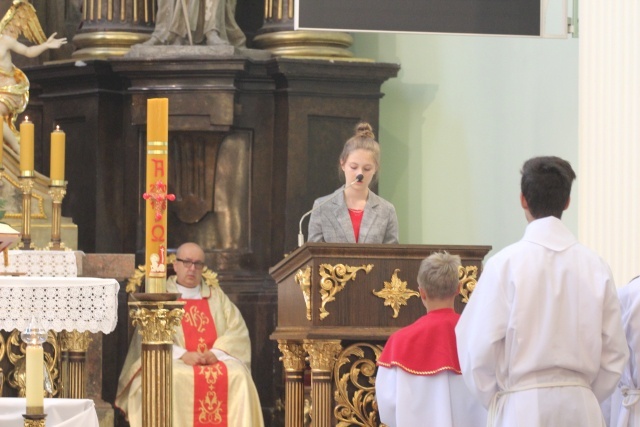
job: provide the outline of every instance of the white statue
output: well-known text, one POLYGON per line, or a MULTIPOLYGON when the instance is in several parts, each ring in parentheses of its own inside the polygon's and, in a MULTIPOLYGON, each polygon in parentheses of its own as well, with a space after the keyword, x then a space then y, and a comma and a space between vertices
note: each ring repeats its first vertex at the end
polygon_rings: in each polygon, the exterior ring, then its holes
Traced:
POLYGON ((25 0, 14 0, 12 5, 7 12, 0 23, 0 114, 3 118, 3 139, 15 152, 19 154, 19 134, 15 126, 16 117, 25 110, 29 99, 29 81, 23 72, 12 64, 11 51, 30 58, 38 56, 48 49, 56 49, 67 42, 66 38, 55 39, 55 32, 47 40, 44 34, 32 5, 25 0), (36 45, 28 47, 16 40, 21 34, 36 45))
POLYGON ((181 45, 185 44, 230 45, 237 47, 245 47, 246 37, 235 20, 236 0, 158 0, 156 18, 155 29, 150 39, 143 44, 150 45, 181 45))

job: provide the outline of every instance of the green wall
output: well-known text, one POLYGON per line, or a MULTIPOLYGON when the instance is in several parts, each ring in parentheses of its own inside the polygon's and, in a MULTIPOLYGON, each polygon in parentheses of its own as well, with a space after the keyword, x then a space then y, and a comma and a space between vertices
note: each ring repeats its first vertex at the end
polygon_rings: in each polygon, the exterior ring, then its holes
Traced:
MULTIPOLYGON (((519 201, 520 168, 526 159, 539 155, 556 155, 569 160, 577 172, 578 150, 578 39, 546 39, 441 35, 373 34, 354 34, 353 51, 357 57, 401 64, 399 76, 386 82, 381 89, 386 94, 381 102, 380 125, 377 135, 382 147, 380 194, 396 205, 401 231, 401 243, 418 244, 456 244, 491 245, 496 251, 521 238, 526 222, 519 201)), ((573 188, 574 201, 564 218, 569 227, 577 234, 577 182, 573 188)))

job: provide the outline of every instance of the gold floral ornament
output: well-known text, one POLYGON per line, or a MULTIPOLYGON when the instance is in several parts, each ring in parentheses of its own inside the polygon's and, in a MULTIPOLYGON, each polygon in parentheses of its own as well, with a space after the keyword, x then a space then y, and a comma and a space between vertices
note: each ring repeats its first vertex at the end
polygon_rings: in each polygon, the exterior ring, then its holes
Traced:
POLYGON ((408 298, 421 295, 416 291, 407 289, 407 282, 401 280, 396 274, 401 270, 395 269, 390 282, 384 282, 384 288, 379 291, 372 290, 373 294, 385 300, 384 305, 387 306, 391 306, 394 312, 393 318, 397 318, 400 310, 400 306, 406 306, 408 298))
POLYGON ((337 422, 336 427, 358 426, 377 427, 381 425, 379 421, 377 405, 375 399, 375 384, 376 362, 382 351, 382 346, 366 343, 356 343, 345 349, 339 356, 334 366, 333 376, 335 385, 334 398, 336 403, 334 407, 334 415, 337 422))
POLYGON ((343 264, 338 264, 334 266, 327 264, 321 264, 319 273, 322 278, 320 282, 320 291, 322 303, 320 309, 320 319, 322 320, 327 317, 330 313, 324 308, 327 303, 335 300, 335 295, 345 288, 347 282, 356 278, 356 274, 359 270, 363 270, 368 274, 374 266, 371 264, 358 267, 347 266, 343 264))
POLYGON ((462 296, 462 303, 468 303, 469 299, 471 295, 475 289, 477 282, 477 276, 478 266, 459 266, 459 281, 461 285, 460 295, 462 296))
POLYGON ((306 316, 308 320, 311 320, 311 310, 310 291, 311 285, 310 281, 311 271, 311 267, 308 267, 303 270, 301 268, 295 275, 295 281, 300 287, 302 292, 306 307, 306 316))

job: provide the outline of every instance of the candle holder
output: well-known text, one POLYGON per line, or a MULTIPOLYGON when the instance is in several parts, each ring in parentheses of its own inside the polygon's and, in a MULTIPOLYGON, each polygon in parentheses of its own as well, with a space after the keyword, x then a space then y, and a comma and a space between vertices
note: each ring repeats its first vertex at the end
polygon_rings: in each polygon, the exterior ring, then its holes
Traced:
POLYGON ((27 414, 23 414, 24 422, 24 427, 45 427, 45 422, 46 414, 32 415, 27 414))
POLYGON ((66 194, 67 181, 61 180, 51 180, 49 187, 49 194, 52 199, 52 217, 51 236, 51 240, 48 245, 48 249, 55 250, 66 250, 64 244, 61 240, 61 208, 63 199, 66 194))
POLYGON ((31 196, 35 181, 34 170, 23 170, 19 178, 20 185, 23 197, 22 202, 22 234, 21 241, 18 247, 25 250, 33 250, 35 246, 32 246, 30 230, 31 226, 31 196))
POLYGON ((27 327, 21 334, 21 339, 27 344, 26 353, 26 413, 23 415, 25 427, 44 427, 46 415, 44 412, 44 375, 43 344, 47 338, 47 332, 41 325, 37 317, 33 317, 27 327))

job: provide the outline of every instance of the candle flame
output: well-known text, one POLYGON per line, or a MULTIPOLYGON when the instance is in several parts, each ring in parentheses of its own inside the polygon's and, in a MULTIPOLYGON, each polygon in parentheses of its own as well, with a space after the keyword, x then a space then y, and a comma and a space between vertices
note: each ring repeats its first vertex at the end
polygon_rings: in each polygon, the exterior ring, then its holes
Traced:
POLYGON ((60 131, 60 129, 59 125, 56 125, 56 131, 60 131))
POLYGON ((25 120, 23 121, 28 122, 29 122, 29 120, 28 116, 25 116, 25 120))

